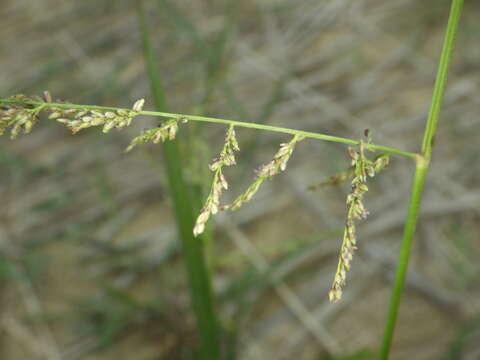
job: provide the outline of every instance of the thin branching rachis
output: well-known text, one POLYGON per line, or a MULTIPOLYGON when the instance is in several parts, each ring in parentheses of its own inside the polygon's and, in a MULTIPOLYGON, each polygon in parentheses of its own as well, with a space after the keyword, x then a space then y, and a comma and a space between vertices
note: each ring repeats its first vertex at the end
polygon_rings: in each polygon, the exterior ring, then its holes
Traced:
POLYGON ((348 180, 349 178, 353 176, 353 169, 348 170, 329 177, 327 179, 317 183, 312 184, 308 186, 308 190, 313 191, 329 186, 333 186, 342 184, 348 180))
POLYGON ((222 207, 223 210, 236 210, 247 202, 251 200, 254 195, 258 190, 261 184, 265 181, 270 179, 280 172, 285 170, 288 162, 294 150, 297 143, 305 138, 296 134, 289 143, 281 143, 280 148, 274 156, 274 159, 260 167, 256 172, 257 176, 253 183, 249 186, 245 192, 240 195, 230 204, 222 207))

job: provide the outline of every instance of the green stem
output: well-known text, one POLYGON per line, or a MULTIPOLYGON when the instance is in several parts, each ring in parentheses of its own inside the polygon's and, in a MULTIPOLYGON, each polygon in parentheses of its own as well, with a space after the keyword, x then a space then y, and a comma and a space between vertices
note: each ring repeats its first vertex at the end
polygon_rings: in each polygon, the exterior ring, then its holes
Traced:
MULTIPOLYGON (((217 360, 220 356, 218 323, 214 309, 211 281, 205 262, 202 238, 194 238, 192 231, 195 221, 195 202, 192 201, 192 197, 183 175, 182 158, 176 141, 164 142, 164 153, 170 190, 173 201, 179 235, 181 240, 187 272, 189 277, 190 293, 192 305, 196 318, 199 338, 201 339, 201 354, 203 360, 217 360)), ((142 36, 145 58, 152 91, 157 109, 162 110, 166 108, 166 99, 161 82, 161 78, 157 68, 158 62, 151 43, 151 38, 144 8, 141 0, 137 0, 137 10, 140 28, 142 36)))
POLYGON ((397 318, 398 310, 406 276, 411 248, 416 227, 426 175, 428 168, 428 163, 423 157, 419 155, 416 163, 416 167, 407 219, 404 228, 404 232, 395 280, 393 287, 384 335, 381 351, 380 359, 384 360, 388 359, 397 318))
MULTIPOLYGON (((319 133, 261 124, 249 122, 245 122, 202 116, 163 112, 164 111, 140 111, 139 115, 151 116, 168 118, 185 119, 193 121, 224 124, 247 128, 296 135, 331 142, 353 145, 360 145, 360 141, 356 140, 319 133)), ((9 104, 17 104, 36 105, 43 104, 47 107, 51 107, 106 111, 131 110, 126 108, 109 107, 90 105, 83 105, 59 103, 44 103, 32 101, 20 101, 5 99, 0 99, 0 103, 9 104)), ((383 152, 404 157, 415 158, 417 154, 415 153, 403 151, 398 149, 371 143, 364 144, 366 149, 383 152)))
POLYGON ((426 126, 422 146, 422 153, 429 158, 431 154, 432 145, 436 131, 444 93, 449 69, 449 65, 451 61, 457 31, 462 11, 464 0, 453 0, 452 3, 448 22, 441 56, 437 72, 435 85, 432 98, 432 101, 426 126))
POLYGON ((418 219, 418 215, 422 197, 426 176, 429 168, 432 150, 433 142, 436 131, 449 68, 453 52, 453 48, 463 6, 464 0, 453 0, 452 3, 445 37, 435 83, 429 115, 425 130, 422 147, 422 154, 417 156, 416 167, 412 188, 410 203, 406 221, 396 275, 392 291, 389 309, 382 346, 380 353, 380 360, 387 360, 389 357, 401 296, 403 291, 414 234, 418 219))

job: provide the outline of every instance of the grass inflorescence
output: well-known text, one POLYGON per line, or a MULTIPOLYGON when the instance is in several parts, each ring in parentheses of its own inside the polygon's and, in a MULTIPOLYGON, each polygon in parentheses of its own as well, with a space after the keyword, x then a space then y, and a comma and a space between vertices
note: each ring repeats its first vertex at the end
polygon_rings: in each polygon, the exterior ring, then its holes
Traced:
MULTIPOLYGON (((218 157, 208 166, 213 175, 210 191, 192 229, 193 235, 198 236, 204 232, 207 221, 220 210, 237 210, 252 199, 262 184, 285 170, 297 144, 307 137, 302 131, 291 130, 293 136, 289 142, 281 143, 272 160, 262 165, 255 171, 256 176, 253 182, 229 204, 220 204, 222 192, 228 189, 228 183, 223 172, 224 167, 236 165, 235 152, 240 151, 235 131, 238 122, 231 121, 227 130, 223 147, 218 157)), ((24 125, 22 114, 26 112, 38 122, 40 112, 45 112, 47 118, 66 125, 74 134, 82 129, 94 126, 103 126, 104 134, 114 128, 120 129, 129 125, 136 116, 143 113, 144 99, 137 100, 131 110, 90 106, 79 106, 62 102, 52 103, 51 95, 46 91, 42 98, 19 95, 3 100, 0 120, 9 115, 24 125), (12 112, 20 114, 13 117, 12 112)), ((370 160, 366 155, 366 150, 385 149, 381 146, 373 146, 368 130, 367 141, 343 139, 337 142, 358 144, 358 150, 349 146, 348 151, 352 167, 340 176, 330 177, 331 182, 340 182, 352 176, 352 190, 347 199, 346 225, 337 269, 329 297, 331 301, 339 300, 346 281, 346 272, 350 269, 350 265, 356 245, 356 221, 366 218, 368 214, 363 204, 363 196, 368 190, 366 183, 368 177, 372 177, 389 164, 389 156, 388 152, 370 160)), ((126 153, 139 145, 151 142, 155 144, 175 139, 179 128, 179 123, 187 123, 193 117, 188 115, 170 117, 158 126, 147 130, 132 140, 126 149, 126 153)), ((396 154, 397 150, 393 149, 389 153, 396 154)), ((10 121, 15 130, 15 121, 10 121)), ((327 136, 330 141, 336 137, 327 136)), ((32 129, 29 125, 28 132, 32 129)))

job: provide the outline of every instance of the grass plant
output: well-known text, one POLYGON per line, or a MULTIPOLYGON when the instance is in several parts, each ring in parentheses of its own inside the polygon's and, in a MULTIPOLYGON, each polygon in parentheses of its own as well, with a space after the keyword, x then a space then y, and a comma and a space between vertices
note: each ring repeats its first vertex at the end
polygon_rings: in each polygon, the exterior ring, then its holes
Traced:
POLYGON ((411 152, 373 143, 368 131, 366 141, 338 137, 330 135, 268 125, 195 115, 190 115, 166 112, 166 96, 162 86, 150 37, 146 15, 142 2, 138 1, 138 15, 144 48, 144 53, 156 111, 143 111, 144 99, 137 100, 131 109, 90 105, 79 105, 56 101, 46 92, 42 98, 19 95, 0 100, 0 135, 11 127, 11 137, 15 138, 22 133, 29 133, 41 118, 41 114, 66 125, 75 133, 88 127, 101 126, 105 134, 114 128, 120 129, 129 125, 139 115, 153 116, 165 119, 162 125, 146 131, 132 141, 128 149, 147 142, 163 142, 166 168, 179 232, 190 282, 191 297, 202 345, 202 355, 204 359, 220 359, 220 332, 214 309, 210 275, 206 265, 201 235, 210 216, 221 210, 235 210, 253 197, 262 182, 283 171, 298 142, 304 139, 314 139, 350 145, 348 152, 352 166, 341 178, 351 178, 352 191, 347 198, 347 216, 339 262, 333 285, 329 295, 332 302, 340 300, 353 253, 356 248, 355 222, 369 215, 363 204, 363 197, 367 191, 367 179, 373 176, 388 165, 389 156, 398 156, 414 161, 415 167, 411 190, 410 202, 405 222, 402 244, 379 358, 385 360, 389 357, 415 231, 417 225, 424 187, 431 161, 434 140, 437 128, 457 31, 464 1, 452 0, 451 8, 432 97, 432 101, 424 133, 420 152, 411 152), (213 182, 203 210, 198 209, 183 174, 183 162, 175 138, 181 124, 186 122, 204 122, 228 125, 224 146, 219 156, 210 166, 213 176, 213 182), (239 151, 234 129, 247 128, 293 135, 292 140, 282 144, 272 160, 258 169, 256 179, 232 204, 222 205, 220 195, 229 188, 222 169, 235 164, 234 151, 239 151), (373 159, 368 158, 367 151, 375 151, 381 154, 373 159))

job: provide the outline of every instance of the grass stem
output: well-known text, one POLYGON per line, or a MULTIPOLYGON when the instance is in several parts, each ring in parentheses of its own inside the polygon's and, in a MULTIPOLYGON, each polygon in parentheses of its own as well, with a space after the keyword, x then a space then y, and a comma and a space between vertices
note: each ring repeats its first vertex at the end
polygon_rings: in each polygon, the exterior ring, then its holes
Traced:
POLYGON ((392 291, 390 303, 380 355, 380 360, 387 360, 389 356, 401 298, 407 273, 409 259, 414 235, 418 219, 419 212, 426 176, 429 168, 433 143, 436 131, 446 84, 449 67, 451 61, 455 39, 463 6, 464 0, 452 0, 449 18, 438 69, 428 118, 425 129, 422 147, 422 154, 417 156, 416 167, 412 188, 410 203, 406 220, 401 248, 396 275, 392 291))
POLYGON ((381 351, 380 359, 384 360, 388 359, 397 318, 400 301, 404 286, 413 239, 417 223, 419 210, 428 166, 427 161, 419 155, 417 160, 414 178, 412 187, 412 191, 407 219, 404 228, 404 232, 395 280, 393 287, 384 335, 381 351))

